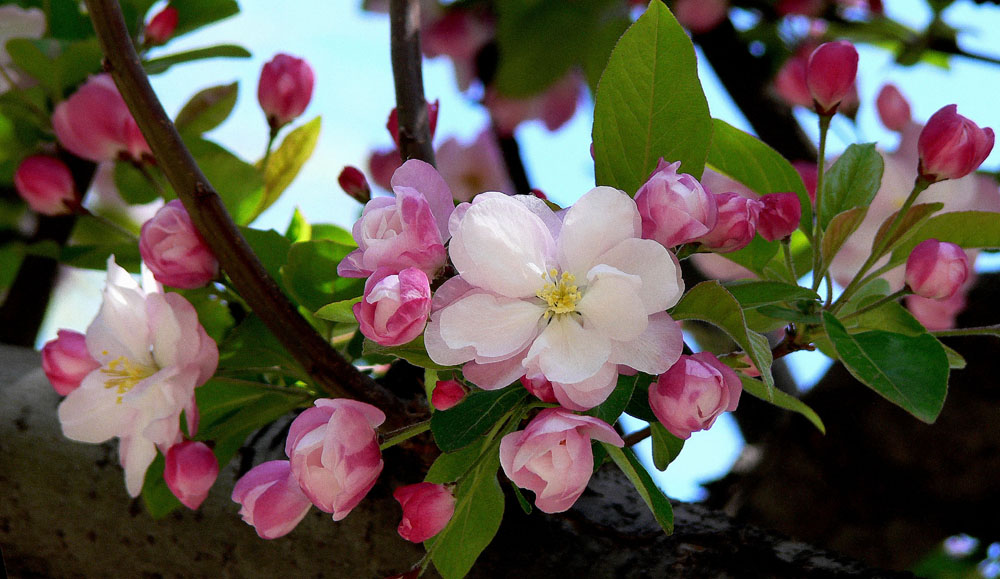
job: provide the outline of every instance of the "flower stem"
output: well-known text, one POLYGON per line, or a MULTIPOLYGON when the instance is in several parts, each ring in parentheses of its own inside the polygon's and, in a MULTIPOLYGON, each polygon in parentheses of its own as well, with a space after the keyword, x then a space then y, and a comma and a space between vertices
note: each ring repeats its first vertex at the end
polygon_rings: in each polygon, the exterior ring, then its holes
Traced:
POLYGON ((632 433, 624 437, 625 447, 631 447, 648 438, 651 434, 651 426, 648 425, 642 429, 632 433))
POLYGON ((812 237, 813 245, 813 275, 812 290, 816 291, 822 279, 820 272, 822 264, 821 250, 820 252, 823 233, 822 222, 822 203, 825 173, 825 155, 827 136, 832 115, 820 115, 819 120, 819 146, 817 166, 817 177, 814 216, 815 220, 812 237))
POLYGON ((430 428, 430 420, 428 419, 392 432, 388 436, 380 446, 380 450, 383 451, 402 442, 429 430, 430 428))
POLYGON ((990 335, 1000 337, 1000 324, 995 325, 966 328, 960 328, 945 330, 941 330, 931 331, 930 334, 936 337, 967 336, 984 335, 990 335))
POLYGON ((893 302, 900 298, 912 293, 908 288, 904 287, 904 288, 880 299, 866 306, 844 316, 839 320, 843 321, 858 316, 870 311, 878 308, 890 302, 893 302))
POLYGON ((790 274, 790 280, 792 284, 797 284, 798 278, 791 253, 790 246, 790 238, 786 238, 780 241, 785 261, 790 274))
POLYGON ((86 209, 82 209, 83 214, 86 215, 95 221, 113 230, 121 236, 133 243, 138 243, 139 238, 136 234, 123 226, 101 215, 92 212, 86 209))

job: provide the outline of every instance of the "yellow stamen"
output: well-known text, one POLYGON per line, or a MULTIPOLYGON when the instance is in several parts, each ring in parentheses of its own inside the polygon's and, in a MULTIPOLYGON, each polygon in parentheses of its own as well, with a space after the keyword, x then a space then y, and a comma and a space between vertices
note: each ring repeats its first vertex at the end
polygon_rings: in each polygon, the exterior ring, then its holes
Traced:
POLYGON ((555 314, 565 314, 575 312, 577 304, 583 296, 575 284, 575 276, 567 271, 559 275, 557 270, 553 268, 547 275, 543 275, 543 279, 556 281, 547 281, 541 289, 536 292, 536 296, 545 301, 548 306, 544 315, 545 319, 549 319, 555 314))
POLYGON ((116 402, 120 404, 124 395, 134 388, 137 383, 154 374, 157 370, 156 368, 138 364, 123 355, 107 364, 101 372, 111 377, 105 381, 105 388, 116 388, 118 396, 116 402))

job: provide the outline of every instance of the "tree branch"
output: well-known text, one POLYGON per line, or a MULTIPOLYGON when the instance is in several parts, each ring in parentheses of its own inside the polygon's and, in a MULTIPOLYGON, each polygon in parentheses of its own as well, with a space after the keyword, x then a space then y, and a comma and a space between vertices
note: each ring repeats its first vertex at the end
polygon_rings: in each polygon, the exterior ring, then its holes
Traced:
POLYGON ((418 159, 434 165, 435 161, 431 138, 429 121, 422 81, 422 58, 419 33, 420 19, 420 0, 390 0, 391 56, 399 123, 398 142, 401 160, 418 159))
POLYGON ((195 225, 246 302, 317 384, 332 396, 353 398, 374 404, 385 410, 391 421, 404 419, 404 411, 401 402, 348 362, 321 337, 300 314, 267 272, 231 219, 220 199, 188 151, 149 83, 127 31, 118 2, 112 0, 85 0, 105 57, 105 66, 112 74, 124 99, 148 142, 159 165, 188 211, 195 225))

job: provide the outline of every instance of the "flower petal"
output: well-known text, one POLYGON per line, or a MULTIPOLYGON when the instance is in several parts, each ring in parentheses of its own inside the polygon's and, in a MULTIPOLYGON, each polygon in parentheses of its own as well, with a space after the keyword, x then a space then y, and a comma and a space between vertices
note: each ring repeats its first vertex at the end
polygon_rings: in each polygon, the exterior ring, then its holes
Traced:
POLYGON ((639 337, 627 342, 612 342, 611 362, 625 365, 642 372, 655 375, 665 373, 679 358, 683 348, 683 339, 680 326, 665 312, 649 316, 647 328, 639 337))
POLYGON ((483 292, 468 295, 443 309, 440 314, 440 334, 444 342, 449 348, 456 349, 473 346, 478 356, 493 357, 505 357, 524 348, 538 333, 540 320, 545 310, 540 304, 518 299, 512 299, 483 292))
POLYGON ((391 179, 391 186, 394 188, 398 186, 409 187, 417 190, 427 199, 443 240, 448 240, 448 222, 454 207, 451 190, 436 169, 428 163, 411 158, 396 170, 391 179))
POLYGON ((581 197, 565 214, 558 242, 559 262, 564 271, 568 271, 580 279, 595 265, 600 263, 597 258, 626 239, 640 237, 641 233, 641 218, 634 201, 622 191, 609 187, 596 187, 581 197))
POLYGON ((553 382, 574 383, 588 379, 598 372, 609 358, 611 351, 610 340, 600 331, 593 329, 585 329, 571 314, 556 315, 530 347, 527 357, 527 365, 536 364, 546 378, 553 382))
POLYGON ((648 315, 638 292, 642 284, 641 280, 638 276, 626 274, 607 266, 599 265, 588 271, 588 276, 592 281, 583 293, 583 297, 577 305, 577 309, 583 316, 589 326, 594 328, 613 340, 628 341, 635 339, 646 329, 648 315))
POLYGON ((679 264, 673 253, 654 241, 643 239, 627 239, 608 250, 597 259, 598 263, 609 265, 623 272, 639 276, 643 282, 638 292, 648 314, 661 312, 675 304, 683 293, 684 285, 679 264))
POLYGON ((603 403, 610 395, 617 384, 618 373, 616 364, 608 363, 603 365, 598 372, 591 377, 580 382, 570 384, 557 382, 552 382, 553 391, 560 405, 571 410, 584 411, 603 403))

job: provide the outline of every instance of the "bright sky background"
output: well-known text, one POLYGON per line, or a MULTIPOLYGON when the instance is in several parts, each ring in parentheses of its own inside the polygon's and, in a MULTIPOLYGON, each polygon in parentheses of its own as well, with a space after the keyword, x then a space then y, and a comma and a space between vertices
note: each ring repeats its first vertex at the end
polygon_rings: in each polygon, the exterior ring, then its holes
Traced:
MULTIPOLYGON (((323 115, 323 129, 315 155, 284 196, 254 224, 283 231, 295 206, 312 222, 332 222, 350 227, 361 207, 341 192, 335 179, 345 164, 365 169, 369 150, 392 144, 384 125, 394 101, 389 54, 388 17, 360 12, 360 0, 274 2, 270 0, 241 0, 241 15, 182 38, 161 49, 162 54, 222 43, 242 44, 254 52, 252 59, 208 61, 176 67, 153 81, 166 110, 174 115, 192 94, 205 87, 240 81, 238 105, 229 121, 208 135, 250 162, 262 156, 267 136, 266 124, 255 99, 260 66, 280 51, 306 58, 317 72, 315 95, 302 120, 323 115)), ((996 101, 1000 86, 1000 67, 954 58, 950 71, 923 64, 909 68, 896 67, 886 51, 860 46, 859 86, 862 104, 856 136, 847 123, 835 128, 830 146, 834 153, 848 144, 842 137, 866 141, 877 140, 890 150, 897 138, 878 124, 872 103, 883 82, 895 82, 911 101, 915 119, 924 120, 943 105, 958 102, 960 113, 983 125, 1000 128, 1000 109, 996 101)), ((535 122, 517 132, 531 182, 560 204, 567 205, 593 186, 593 163, 589 154, 593 104, 587 101, 568 125, 554 135, 535 122)), ((743 444, 730 416, 724 415, 709 432, 694 433, 680 457, 660 480, 671 497, 692 501, 704 495, 697 482, 711 480, 727 472, 743 444)), ((438 59, 425 63, 424 76, 428 100, 441 99, 436 143, 454 135, 469 141, 487 124, 483 110, 457 91, 449 61, 438 59)), ((968 50, 1000 57, 1000 8, 963 1, 947 10, 945 20, 962 31, 960 44, 968 50)), ((81 307, 79 299, 58 298, 57 309, 49 316, 39 344, 52 337, 59 326, 83 330, 96 313, 104 276, 74 276, 69 285, 74 296, 93 306, 81 307)), ((705 65, 700 72, 712 114, 742 128, 749 128, 705 65)), ((918 28, 931 19, 924 3, 916 0, 889 0, 884 3, 890 16, 918 28)), ((825 368, 824 358, 801 353, 793 365, 802 382, 812 385, 825 368)), ((1000 170, 1000 150, 994 150, 984 167, 992 171, 1000 170)), ((800 118, 814 134, 815 116, 802 110, 800 118)))

